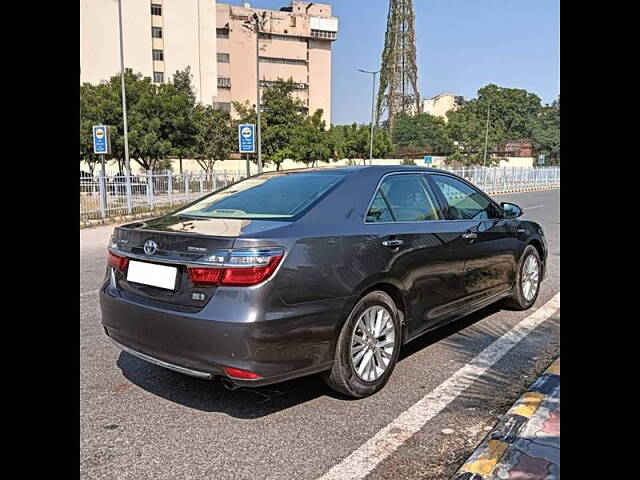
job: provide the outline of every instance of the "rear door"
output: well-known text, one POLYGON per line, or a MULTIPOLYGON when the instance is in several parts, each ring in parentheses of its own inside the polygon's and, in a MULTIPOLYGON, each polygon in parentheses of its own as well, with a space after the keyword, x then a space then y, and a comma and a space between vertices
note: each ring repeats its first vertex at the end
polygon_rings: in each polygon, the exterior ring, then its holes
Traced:
POLYGON ((383 178, 372 200, 366 219, 367 230, 379 244, 378 253, 384 260, 388 273, 401 282, 407 295, 411 310, 408 326, 410 338, 425 329, 439 317, 451 312, 461 295, 462 279, 464 271, 464 258, 459 255, 456 245, 460 235, 452 235, 449 229, 449 222, 444 222, 438 201, 420 173, 403 173, 388 174, 383 178))
POLYGON ((490 198, 468 183, 452 175, 431 173, 426 175, 441 202, 444 215, 453 230, 462 238, 461 251, 465 258, 463 289, 464 305, 473 305, 511 288, 516 275, 518 245, 515 222, 503 218, 500 209, 490 198))

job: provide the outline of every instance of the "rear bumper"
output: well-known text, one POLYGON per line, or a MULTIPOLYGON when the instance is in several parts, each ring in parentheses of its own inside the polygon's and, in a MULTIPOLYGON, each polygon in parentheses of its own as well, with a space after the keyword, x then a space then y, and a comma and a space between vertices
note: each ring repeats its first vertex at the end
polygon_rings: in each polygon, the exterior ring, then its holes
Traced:
MULTIPOLYGON (((256 380, 231 379, 236 385, 260 386, 326 370, 332 366, 337 334, 341 326, 341 307, 347 299, 294 308, 288 307, 278 312, 260 313, 260 321, 251 320, 256 311, 237 311, 235 317, 223 321, 218 318, 221 312, 229 313, 222 301, 216 302, 216 297, 204 308, 196 314, 185 313, 143 305, 119 296, 112 288, 102 288, 100 294, 102 321, 106 333, 115 344, 128 353, 151 363, 189 375, 207 379, 226 375, 222 369, 226 366, 250 371, 262 376, 256 380)), ((241 310, 245 304, 239 304, 241 310)))

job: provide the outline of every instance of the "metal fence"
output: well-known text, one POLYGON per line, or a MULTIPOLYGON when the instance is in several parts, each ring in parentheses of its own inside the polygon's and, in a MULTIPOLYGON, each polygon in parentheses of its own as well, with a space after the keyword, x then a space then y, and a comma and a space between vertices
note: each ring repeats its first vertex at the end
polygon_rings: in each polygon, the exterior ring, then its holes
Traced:
MULTIPOLYGON (((197 173, 149 173, 141 175, 80 176, 80 218, 85 220, 139 213, 185 204, 216 190, 242 179, 247 175, 243 170, 215 172, 211 174, 197 173)), ((559 187, 560 177, 560 167, 517 168, 513 167, 465 167, 447 170, 463 177, 490 194, 495 194, 513 191, 559 187)))
POLYGON ((148 173, 143 175, 84 176, 80 176, 80 217, 85 220, 140 213, 185 204, 209 193, 224 187, 239 180, 245 176, 244 172, 236 171, 224 171, 211 174, 203 174, 185 173, 181 174, 167 173, 148 173))
POLYGON ((526 190, 532 190, 542 188, 556 188, 560 186, 560 167, 463 167, 454 169, 446 168, 445 169, 462 177, 474 184, 488 194, 496 194, 526 190))

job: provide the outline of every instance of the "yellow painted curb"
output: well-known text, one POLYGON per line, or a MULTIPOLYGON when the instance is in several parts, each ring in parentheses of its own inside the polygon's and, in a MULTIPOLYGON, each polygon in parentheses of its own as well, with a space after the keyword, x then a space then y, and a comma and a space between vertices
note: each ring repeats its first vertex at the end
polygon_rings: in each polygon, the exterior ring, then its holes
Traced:
POLYGON ((516 405, 512 409, 510 413, 520 415, 529 419, 536 410, 544 398, 543 394, 536 392, 526 392, 518 401, 516 405))
POLYGON ((463 465, 460 471, 472 473, 480 475, 487 475, 491 473, 502 456, 508 448, 508 444, 499 440, 489 440, 486 451, 481 454, 478 459, 473 462, 463 465))
POLYGON ((551 374, 560 375, 560 358, 557 358, 547 369, 545 372, 547 374, 551 374))

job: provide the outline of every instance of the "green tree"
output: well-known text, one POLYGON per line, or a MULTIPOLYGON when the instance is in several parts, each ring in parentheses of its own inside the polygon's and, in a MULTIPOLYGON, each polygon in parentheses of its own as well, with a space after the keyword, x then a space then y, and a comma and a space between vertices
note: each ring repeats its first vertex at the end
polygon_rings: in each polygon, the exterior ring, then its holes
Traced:
POLYGON ((294 128, 290 145, 282 148, 287 150, 287 153, 293 153, 292 157, 294 161, 303 163, 307 166, 316 166, 318 162, 328 163, 331 155, 331 151, 328 133, 325 128, 326 126, 325 122, 322 118, 323 110, 316 110, 312 116, 304 118, 300 125, 294 128))
POLYGON ((235 146, 235 131, 234 124, 229 113, 209 105, 196 104, 194 111, 194 121, 196 130, 194 147, 192 147, 191 155, 206 173, 212 173, 215 162, 227 159, 235 146))
POLYGON ((530 128, 531 132, 531 139, 533 140, 536 153, 545 155, 545 165, 560 165, 560 97, 550 105, 543 107, 536 117, 531 120, 530 128))
POLYGON ((165 102, 167 109, 167 117, 165 125, 168 129, 166 133, 168 139, 171 143, 171 155, 177 157, 180 163, 180 170, 182 173, 182 161, 191 150, 195 144, 196 140, 197 127, 194 119, 195 95, 192 84, 192 77, 190 68, 188 65, 184 70, 175 72, 171 85, 163 85, 162 93, 165 95, 165 102))
POLYGON ((444 119, 423 113, 411 116, 405 115, 398 118, 392 132, 393 143, 398 147, 409 148, 416 150, 420 150, 438 155, 447 155, 453 152, 454 147, 453 142, 449 137, 444 119))
MULTIPOLYGON (((459 143, 462 153, 465 157, 465 164, 479 164, 483 162, 487 113, 489 107, 489 120, 488 151, 491 152, 498 143, 509 140, 531 137, 531 120, 536 117, 542 107, 538 96, 525 90, 501 87, 490 84, 478 90, 478 98, 464 102, 460 108, 455 111, 448 112, 448 121, 446 129, 450 139, 459 143)), ((488 155, 487 164, 496 162, 488 155)))

